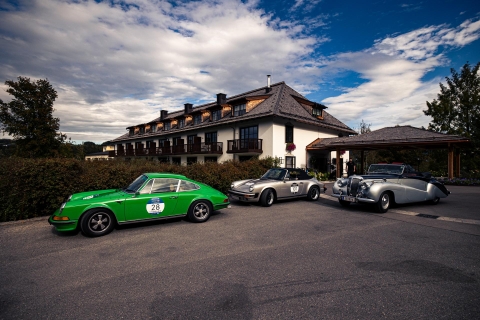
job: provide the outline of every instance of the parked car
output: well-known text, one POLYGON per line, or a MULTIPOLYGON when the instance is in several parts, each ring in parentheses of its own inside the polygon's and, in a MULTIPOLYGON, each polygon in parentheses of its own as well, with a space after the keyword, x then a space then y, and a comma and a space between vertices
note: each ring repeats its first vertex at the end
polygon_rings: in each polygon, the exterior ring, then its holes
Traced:
POLYGON ((383 213, 387 211, 394 202, 399 204, 426 201, 436 204, 443 198, 447 197, 450 193, 441 182, 432 177, 430 173, 423 173, 417 172, 409 165, 401 163, 393 163, 391 164, 371 164, 366 175, 354 175, 348 178, 339 178, 334 184, 332 189, 333 193, 332 196, 337 197, 342 206, 347 206, 351 203, 369 203, 374 205, 377 212, 383 213))
POLYGON ((80 229, 85 235, 93 237, 105 235, 112 231, 116 224, 124 224, 186 216, 193 222, 204 222, 208 220, 213 210, 225 209, 230 204, 227 196, 219 191, 205 184, 189 179, 182 175, 166 173, 146 173, 141 175, 125 188, 84 192, 71 195, 65 203, 49 218, 49 222, 60 232, 80 229))
POLYGON ((262 206, 271 206, 277 200, 305 197, 310 200, 318 200, 321 192, 325 192, 324 184, 320 182, 315 178, 310 176, 302 169, 284 168, 271 168, 259 179, 252 179, 237 181, 233 182, 228 192, 230 198, 238 201, 255 203, 259 201, 262 206))

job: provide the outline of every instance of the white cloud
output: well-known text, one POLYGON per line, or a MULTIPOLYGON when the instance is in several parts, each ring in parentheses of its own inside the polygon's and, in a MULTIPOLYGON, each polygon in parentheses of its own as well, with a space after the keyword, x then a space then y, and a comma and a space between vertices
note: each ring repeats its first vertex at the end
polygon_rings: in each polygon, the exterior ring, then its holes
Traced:
POLYGON ((356 87, 348 89, 338 96, 327 98, 322 101, 329 106, 329 111, 353 127, 358 125, 361 118, 372 125, 372 129, 377 129, 384 126, 403 125, 427 126, 430 119, 424 115, 422 110, 426 109, 425 102, 434 99, 439 90, 438 83, 442 80, 438 78, 428 82, 421 81, 423 77, 434 68, 445 64, 447 60, 440 49, 451 47, 460 47, 475 41, 480 35, 480 21, 467 20, 455 29, 444 25, 425 27, 407 33, 378 40, 374 44, 372 48, 360 52, 342 53, 332 57, 325 68, 326 75, 333 76, 341 71, 355 72, 364 82, 356 87))
POLYGON ((308 57, 315 47, 324 40, 302 34, 304 28, 297 23, 278 23, 268 14, 256 8, 257 1, 213 0, 171 4, 167 1, 133 0, 128 8, 121 2, 38 0, 24 2, 20 9, 0 11, 0 79, 14 79, 20 75, 35 78, 48 78, 60 95, 55 104, 56 114, 61 120, 61 130, 76 140, 96 140, 111 139, 124 133, 125 126, 149 121, 156 117, 159 109, 171 110, 182 107, 185 102, 197 103, 214 100, 217 92, 233 94, 266 84, 266 74, 273 74, 273 81, 282 80, 292 83, 315 75, 315 62, 308 57))

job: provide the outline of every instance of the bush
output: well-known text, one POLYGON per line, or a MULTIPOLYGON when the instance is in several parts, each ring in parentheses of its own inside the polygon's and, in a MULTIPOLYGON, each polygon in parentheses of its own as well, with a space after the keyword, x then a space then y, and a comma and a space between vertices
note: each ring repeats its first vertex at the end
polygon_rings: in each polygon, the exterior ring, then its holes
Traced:
POLYGON ((25 219, 34 217, 51 215, 70 194, 84 191, 119 188, 125 187, 141 174, 147 172, 165 172, 182 174, 190 178, 209 185, 225 193, 228 189, 232 181, 251 178, 259 178, 265 171, 273 166, 273 158, 255 159, 246 162, 228 161, 220 164, 212 162, 194 164, 185 166, 141 160, 127 161, 83 161, 72 159, 43 159, 1 158, 0 163, 0 221, 9 221, 25 219))

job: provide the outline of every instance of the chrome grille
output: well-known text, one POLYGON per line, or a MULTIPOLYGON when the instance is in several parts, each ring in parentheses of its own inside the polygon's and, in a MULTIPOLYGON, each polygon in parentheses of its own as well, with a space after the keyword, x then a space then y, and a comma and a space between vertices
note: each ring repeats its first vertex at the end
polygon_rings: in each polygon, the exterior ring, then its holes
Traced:
POLYGON ((357 195, 359 184, 361 179, 350 177, 352 178, 349 178, 347 186, 347 194, 354 197, 357 195))

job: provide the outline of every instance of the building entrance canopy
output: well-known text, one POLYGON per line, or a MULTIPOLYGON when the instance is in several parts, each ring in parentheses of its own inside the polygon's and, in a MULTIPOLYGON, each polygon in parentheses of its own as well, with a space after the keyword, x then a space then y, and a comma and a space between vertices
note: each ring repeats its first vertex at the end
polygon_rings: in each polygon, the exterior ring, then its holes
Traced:
POLYGON ((470 140, 464 137, 439 133, 409 126, 397 126, 395 127, 388 127, 363 134, 354 136, 333 138, 319 138, 306 147, 307 151, 312 152, 321 150, 336 151, 337 170, 336 175, 337 178, 341 176, 342 169, 340 166, 340 154, 341 150, 361 150, 361 172, 363 172, 364 154, 364 150, 378 150, 399 147, 406 149, 448 149, 448 177, 451 178, 460 176, 460 154, 454 150, 471 146, 470 140))

